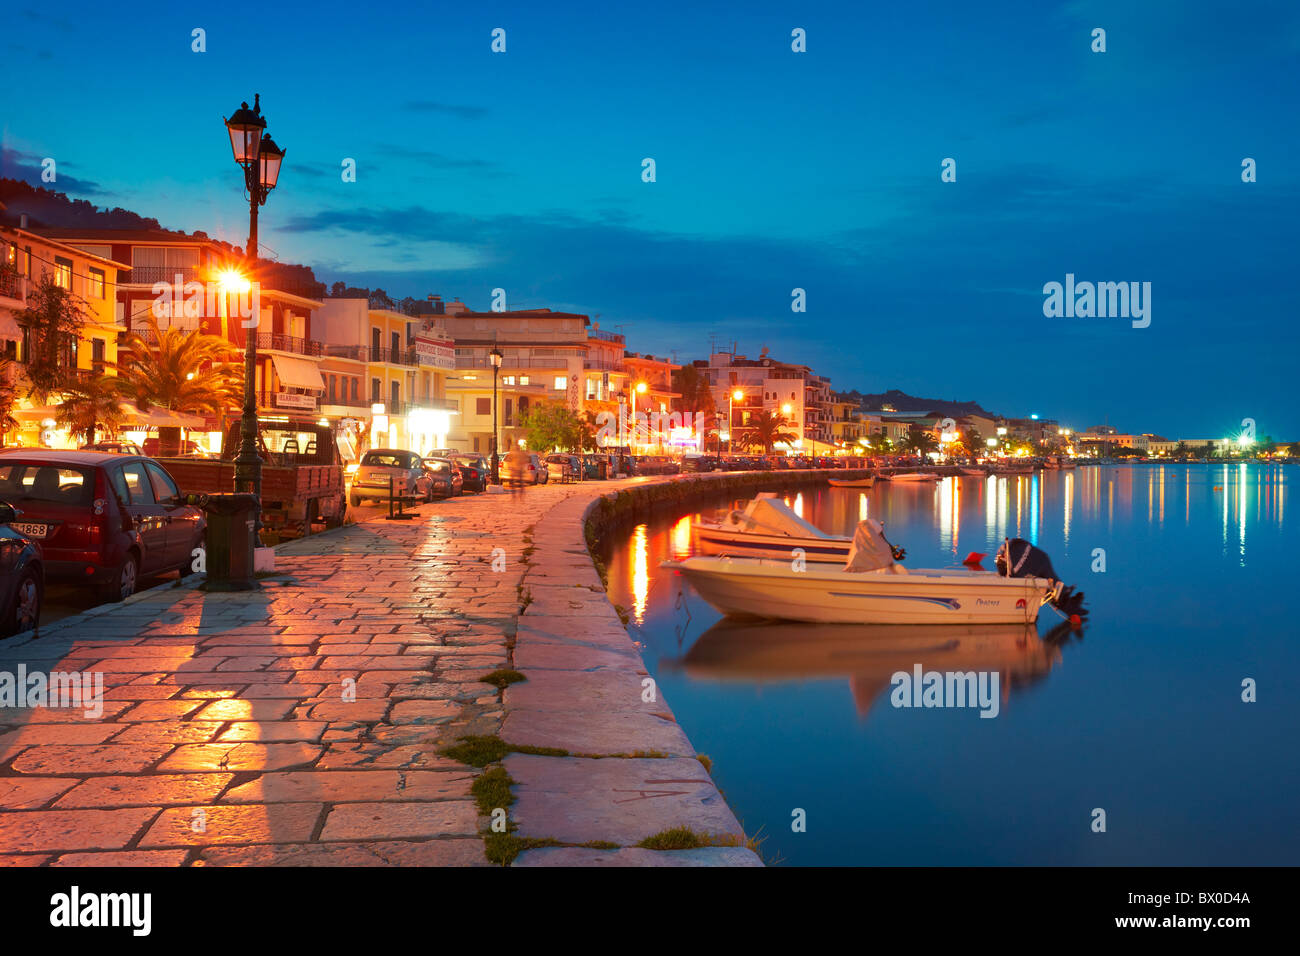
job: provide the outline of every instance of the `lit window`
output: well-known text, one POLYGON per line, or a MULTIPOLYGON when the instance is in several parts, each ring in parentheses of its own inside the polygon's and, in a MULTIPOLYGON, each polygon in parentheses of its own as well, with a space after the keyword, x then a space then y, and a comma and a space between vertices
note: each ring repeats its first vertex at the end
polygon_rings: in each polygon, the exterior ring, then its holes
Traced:
POLYGON ((93 267, 89 269, 88 288, 88 293, 91 298, 103 299, 105 296, 105 274, 103 270, 93 267))
POLYGON ((66 290, 71 290, 72 270, 72 264, 70 260, 60 258, 56 258, 55 263, 55 284, 66 290))
POLYGON ((565 376, 561 375, 554 378, 554 388, 558 390, 562 390, 567 388, 567 380, 565 376))
POLYGON ((529 376, 521 376, 519 380, 519 384, 525 386, 530 384, 529 376))

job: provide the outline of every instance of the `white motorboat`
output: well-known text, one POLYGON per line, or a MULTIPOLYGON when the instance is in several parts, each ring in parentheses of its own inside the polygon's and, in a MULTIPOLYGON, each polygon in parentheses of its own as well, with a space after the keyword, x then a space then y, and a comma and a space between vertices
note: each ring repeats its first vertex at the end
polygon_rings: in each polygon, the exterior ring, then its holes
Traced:
MULTIPOLYGON (((1045 555, 1016 538, 1017 557, 1006 575, 977 569, 905 569, 894 560, 895 548, 884 538, 880 524, 869 518, 860 523, 851 544, 849 557, 842 567, 792 561, 787 554, 783 560, 719 556, 694 556, 681 561, 665 561, 662 566, 682 574, 706 602, 725 615, 823 623, 896 624, 990 624, 1033 623, 1043 603, 1061 601, 1064 587, 1056 578, 1045 555), (1028 574, 1043 568, 1051 577, 1028 574)), ((1082 613, 1081 594, 1065 605, 1073 612, 1082 613)), ((1008 566, 999 551, 999 566, 1008 566)))
POLYGON ((921 472, 903 472, 894 474, 887 476, 882 476, 893 482, 914 482, 935 481, 939 480, 941 476, 933 473, 921 472))
POLYGON ((963 476, 974 477, 987 477, 988 473, 987 469, 976 467, 960 467, 959 470, 963 476))
POLYGON ((774 492, 762 492, 742 510, 734 510, 714 521, 695 520, 692 525, 697 550, 700 554, 780 559, 788 562, 793 559, 795 549, 801 549, 806 562, 843 565, 849 555, 851 539, 847 537, 830 535, 794 513, 774 492))

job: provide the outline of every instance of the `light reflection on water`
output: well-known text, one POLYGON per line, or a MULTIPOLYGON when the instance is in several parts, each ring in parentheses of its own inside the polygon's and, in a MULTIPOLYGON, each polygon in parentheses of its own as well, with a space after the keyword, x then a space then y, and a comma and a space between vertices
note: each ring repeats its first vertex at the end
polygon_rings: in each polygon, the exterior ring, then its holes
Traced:
POLYGON ((866 516, 881 520, 914 567, 954 565, 972 550, 992 554, 1005 536, 1025 536, 1047 551, 1061 576, 1087 592, 1091 618, 1080 636, 1055 631, 1046 611, 1037 628, 863 628, 726 622, 658 563, 691 553, 689 516, 671 515, 630 529, 609 555, 611 600, 634 608, 632 632, 665 697, 697 749, 713 758, 715 777, 750 832, 762 827, 772 851, 792 864, 1232 864, 1295 863, 1300 854, 1292 795, 1300 784, 1294 729, 1300 725, 1300 667, 1290 606, 1293 530, 1284 523, 1288 480, 1300 473, 1285 466, 1182 465, 1084 468, 1040 475, 948 478, 934 485, 879 483, 870 491, 808 487, 785 500, 826 531, 847 535, 866 516), (907 709, 890 706, 890 677, 919 663, 927 670, 995 672, 1003 704, 995 720, 957 709, 907 709), (1104 805, 1112 822, 1104 839, 1091 839, 1088 813, 1104 805), (1242 678, 1264 679, 1268 689, 1254 705, 1239 700, 1242 678), (788 822, 795 806, 809 811, 809 832, 793 835, 788 822), (1106 573, 1093 573, 1097 548, 1105 551, 1106 573))

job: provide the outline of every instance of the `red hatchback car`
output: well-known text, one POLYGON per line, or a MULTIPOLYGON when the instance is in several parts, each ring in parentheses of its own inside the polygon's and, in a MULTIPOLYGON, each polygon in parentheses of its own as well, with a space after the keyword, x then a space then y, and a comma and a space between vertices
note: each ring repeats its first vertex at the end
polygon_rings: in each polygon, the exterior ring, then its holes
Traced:
POLYGON ((46 578, 90 583, 108 600, 122 600, 134 592, 140 577, 175 570, 185 577, 192 568, 193 550, 203 544, 206 524, 203 512, 186 504, 176 484, 162 466, 148 457, 96 452, 17 448, 0 453, 0 498, 22 512, 11 528, 38 543, 43 554, 46 578))

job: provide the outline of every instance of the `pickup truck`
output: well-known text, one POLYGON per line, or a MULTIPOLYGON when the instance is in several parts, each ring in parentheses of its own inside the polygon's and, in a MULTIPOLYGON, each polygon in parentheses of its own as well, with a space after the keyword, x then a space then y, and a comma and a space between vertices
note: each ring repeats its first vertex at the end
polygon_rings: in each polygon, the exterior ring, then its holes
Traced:
MULTIPOLYGON (((346 509, 344 466, 331 428, 316 422, 260 419, 258 443, 261 466, 263 528, 283 538, 310 534, 314 523, 334 528, 342 524, 346 509)), ((236 420, 225 435, 219 460, 191 457, 157 458, 184 493, 229 493, 234 491, 235 461, 240 449, 240 426, 236 420)))

